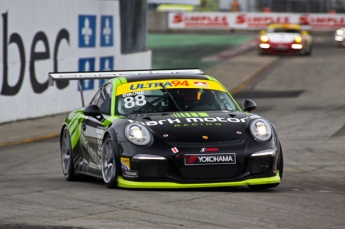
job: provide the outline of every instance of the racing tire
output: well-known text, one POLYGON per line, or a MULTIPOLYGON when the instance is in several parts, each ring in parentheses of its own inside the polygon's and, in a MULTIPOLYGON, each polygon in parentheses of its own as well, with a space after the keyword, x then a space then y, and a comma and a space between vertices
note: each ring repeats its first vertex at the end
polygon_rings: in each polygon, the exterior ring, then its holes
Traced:
POLYGON ((258 51, 258 55, 261 56, 267 55, 266 54, 266 53, 260 49, 258 51))
POLYGON ((277 165, 277 169, 279 170, 280 179, 282 180, 283 176, 284 163, 283 152, 280 144, 279 142, 280 148, 280 157, 277 165))
POLYGON ((312 52, 312 45, 310 45, 305 55, 308 56, 310 56, 312 52))
POLYGON ((117 158, 115 154, 115 146, 113 141, 110 136, 107 136, 104 141, 102 146, 101 167, 103 180, 105 184, 108 188, 116 188, 118 185, 118 180, 117 182, 118 174, 117 172, 119 167, 119 163, 117 158))
MULTIPOLYGON (((277 187, 280 183, 276 183, 272 184, 256 185, 248 185, 248 187, 252 190, 262 190, 266 189, 273 188, 277 187)), ((277 164, 277 170, 279 170, 279 174, 281 181, 283 177, 284 162, 283 155, 283 154, 281 146, 280 147, 280 155, 279 160, 277 164)))
POLYGON ((60 142, 61 157, 61 161, 62 169, 64 176, 67 181, 72 181, 76 180, 76 177, 74 169, 73 156, 73 151, 71 143, 71 139, 70 134, 68 128, 64 128, 60 142))

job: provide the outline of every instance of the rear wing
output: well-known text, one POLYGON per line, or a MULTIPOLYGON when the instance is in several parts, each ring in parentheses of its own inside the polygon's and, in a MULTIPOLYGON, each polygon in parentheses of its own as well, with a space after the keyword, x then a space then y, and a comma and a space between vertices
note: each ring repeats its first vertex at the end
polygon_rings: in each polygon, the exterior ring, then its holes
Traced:
POLYGON ((92 72, 50 72, 48 78, 49 76, 49 86, 54 86, 54 81, 71 80, 79 80, 79 87, 81 95, 82 103, 83 108, 84 106, 84 98, 82 88, 82 80, 101 79, 108 79, 115 78, 128 75, 154 74, 196 74, 203 75, 205 74, 202 70, 198 69, 166 69, 162 70, 136 70, 114 71, 92 72))

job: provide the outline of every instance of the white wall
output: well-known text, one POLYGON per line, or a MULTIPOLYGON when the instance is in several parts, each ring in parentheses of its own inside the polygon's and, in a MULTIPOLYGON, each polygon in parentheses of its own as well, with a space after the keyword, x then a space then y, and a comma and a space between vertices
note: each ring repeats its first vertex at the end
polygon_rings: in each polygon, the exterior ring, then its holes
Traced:
MULTIPOLYGON (((16 120, 43 116, 70 111, 81 106, 80 95, 77 89, 77 82, 71 81, 68 86, 60 89, 56 87, 48 87, 48 73, 56 71, 62 72, 75 71, 87 71, 138 69, 149 69, 151 65, 151 51, 122 55, 120 51, 120 32, 119 9, 118 1, 72 0, 23 0, 19 1, 1 0, 0 37, 0 123, 16 120)), ((86 90, 84 92, 86 102, 88 102, 99 86, 99 81, 85 81, 86 90)))

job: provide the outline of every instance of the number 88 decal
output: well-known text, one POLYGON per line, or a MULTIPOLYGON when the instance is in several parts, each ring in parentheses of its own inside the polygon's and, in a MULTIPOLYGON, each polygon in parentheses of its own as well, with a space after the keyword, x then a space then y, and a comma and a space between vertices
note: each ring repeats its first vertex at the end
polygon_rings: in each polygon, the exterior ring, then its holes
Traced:
POLYGON ((145 100, 145 96, 143 95, 138 95, 134 97, 126 97, 124 100, 124 107, 128 109, 133 108, 135 106, 143 106, 145 105, 147 101, 145 100))

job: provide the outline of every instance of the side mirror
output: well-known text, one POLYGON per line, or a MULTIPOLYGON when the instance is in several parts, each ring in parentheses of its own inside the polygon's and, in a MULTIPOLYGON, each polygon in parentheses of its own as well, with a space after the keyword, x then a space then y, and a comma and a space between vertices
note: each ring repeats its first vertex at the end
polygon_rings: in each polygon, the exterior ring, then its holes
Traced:
POLYGON ((98 106, 94 105, 90 105, 86 107, 85 106, 83 113, 85 114, 83 115, 90 116, 97 118, 97 116, 101 116, 102 119, 103 117, 103 116, 98 106))
POLYGON ((261 30, 260 33, 260 35, 265 35, 266 33, 266 31, 265 30, 261 30))
POLYGON ((251 112, 251 111, 256 109, 257 106, 255 102, 249 99, 245 99, 244 101, 243 99, 243 111, 247 112, 251 112))
POLYGON ((303 35, 308 35, 308 32, 304 30, 300 33, 303 35))

